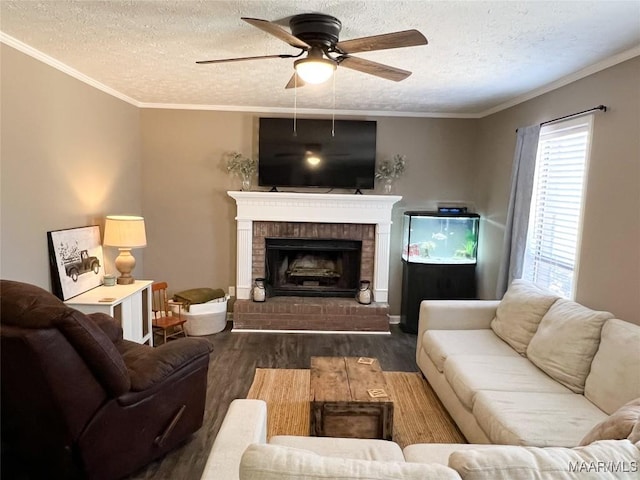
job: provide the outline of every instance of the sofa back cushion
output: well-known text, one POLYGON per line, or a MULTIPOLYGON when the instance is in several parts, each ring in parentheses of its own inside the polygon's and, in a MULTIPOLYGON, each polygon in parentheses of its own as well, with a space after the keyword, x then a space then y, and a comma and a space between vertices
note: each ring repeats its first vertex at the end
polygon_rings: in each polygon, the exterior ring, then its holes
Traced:
POLYGON ((55 327, 55 323, 61 318, 67 315, 70 308, 59 299, 42 288, 26 283, 2 279, 0 283, 0 303, 1 313, 0 320, 3 325, 11 325, 22 328, 35 329, 43 329, 55 327))
POLYGON ((528 359, 554 379, 576 393, 583 393, 586 378, 590 370, 591 363, 599 345, 602 327, 605 321, 613 317, 612 313, 595 311, 570 300, 559 299, 550 308, 541 321, 535 334, 528 345, 526 352, 528 359))
POLYGON ((617 319, 610 319, 603 326, 598 350, 594 357, 589 374, 585 383, 585 397, 606 413, 611 414, 626 403, 640 396, 640 326, 617 319))
POLYGON ((359 460, 322 456, 306 450, 267 444, 252 444, 245 451, 240 462, 240 480, 317 480, 340 479, 393 480, 461 480, 459 475, 453 470, 443 465, 359 460))
POLYGON ((129 373, 122 357, 113 343, 104 331, 84 314, 70 308, 70 313, 57 322, 58 328, 80 354, 89 366, 96 377, 110 394, 115 397, 127 392, 131 386, 129 373))
POLYGON ((544 290, 534 284, 520 279, 513 281, 497 308, 495 317, 491 323, 492 330, 520 354, 524 355, 531 339, 536 332, 540 322, 551 306, 559 297, 552 293, 544 290))
POLYGON ((454 451, 449 458, 449 466, 457 471, 464 480, 533 480, 542 479, 565 480, 582 480, 589 478, 601 480, 614 479, 637 479, 637 467, 640 460, 640 452, 634 444, 627 440, 608 440, 581 447, 570 448, 554 447, 541 448, 537 447, 499 446, 474 450, 454 451))
POLYGON ((1 321, 3 325, 7 324, 26 329, 39 329, 56 328, 62 333, 87 364, 105 389, 113 396, 117 396, 127 391, 130 387, 130 378, 125 364, 115 345, 103 330, 88 316, 66 305, 52 294, 37 286, 3 279, 0 283, 0 309, 2 313, 1 321))

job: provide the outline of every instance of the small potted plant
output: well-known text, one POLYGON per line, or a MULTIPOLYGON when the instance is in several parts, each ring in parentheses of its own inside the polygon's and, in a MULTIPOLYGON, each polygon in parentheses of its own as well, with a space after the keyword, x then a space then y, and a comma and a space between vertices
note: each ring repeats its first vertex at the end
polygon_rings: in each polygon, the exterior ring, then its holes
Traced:
POLYGON ((248 191, 251 187, 251 178, 256 173, 258 164, 257 160, 246 157, 240 153, 236 152, 233 152, 226 154, 226 170, 233 175, 241 178, 242 182, 242 191, 248 191))
POLYGON ((405 170, 406 157, 404 155, 396 154, 392 160, 384 160, 380 162, 376 170, 375 178, 384 181, 384 193, 390 194, 392 191, 394 181, 402 176, 405 170))

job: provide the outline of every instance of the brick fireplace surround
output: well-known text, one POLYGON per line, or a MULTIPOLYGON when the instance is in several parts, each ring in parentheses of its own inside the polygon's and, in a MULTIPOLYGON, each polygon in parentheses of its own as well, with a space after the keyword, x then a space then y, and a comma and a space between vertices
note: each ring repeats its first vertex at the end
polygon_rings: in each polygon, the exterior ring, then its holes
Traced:
POLYGON ((268 330, 289 331, 337 331, 388 332, 388 293, 389 243, 392 206, 402 197, 385 195, 325 194, 279 192, 227 192, 237 202, 237 299, 234 305, 234 331, 268 330), (270 298, 265 302, 253 302, 250 295, 254 278, 265 277, 265 238, 345 239, 362 241, 360 278, 371 280, 375 302, 370 305, 361 305, 353 299, 332 297, 293 297, 281 296, 270 298))

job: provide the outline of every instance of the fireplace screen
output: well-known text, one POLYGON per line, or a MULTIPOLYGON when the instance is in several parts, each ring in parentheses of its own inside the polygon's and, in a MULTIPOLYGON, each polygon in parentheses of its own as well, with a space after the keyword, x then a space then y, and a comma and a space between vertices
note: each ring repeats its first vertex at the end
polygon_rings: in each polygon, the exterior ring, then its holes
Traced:
POLYGON ((353 296, 358 288, 362 242, 352 240, 281 238, 266 238, 266 277, 267 287, 270 295, 329 296, 353 296))

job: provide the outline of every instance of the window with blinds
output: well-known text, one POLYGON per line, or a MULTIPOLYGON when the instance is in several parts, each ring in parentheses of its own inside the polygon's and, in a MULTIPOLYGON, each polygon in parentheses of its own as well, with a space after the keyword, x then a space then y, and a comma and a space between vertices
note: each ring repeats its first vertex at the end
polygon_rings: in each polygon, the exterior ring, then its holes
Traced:
POLYGON ((582 221, 582 213, 592 127, 592 115, 546 126, 541 129, 538 150, 523 269, 523 277, 566 298, 574 298, 574 290, 578 264, 578 258, 582 221))

